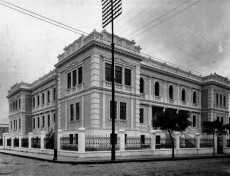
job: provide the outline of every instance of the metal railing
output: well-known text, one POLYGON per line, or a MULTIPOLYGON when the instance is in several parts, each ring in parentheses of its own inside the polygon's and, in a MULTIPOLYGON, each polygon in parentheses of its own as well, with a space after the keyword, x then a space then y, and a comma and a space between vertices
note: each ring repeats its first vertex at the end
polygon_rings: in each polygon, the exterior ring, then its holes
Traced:
MULTIPOLYGON (((111 144, 110 140, 110 136, 94 136, 88 135, 87 137, 86 135, 85 142, 85 150, 88 151, 107 151, 111 150, 112 145, 111 144)), ((115 148, 115 150, 119 150, 119 148, 120 140, 118 136, 117 138, 115 148)))
POLYGON ((180 148, 196 148, 196 139, 184 133, 182 134, 184 135, 180 136, 180 148))
POLYGON ((213 147, 213 139, 211 139, 201 138, 200 141, 200 148, 209 148, 213 147))
POLYGON ((14 138, 14 147, 19 147, 19 139, 18 138, 14 138))
MULTIPOLYGON (((158 149, 167 149, 172 148, 172 143, 171 138, 167 137, 166 138, 162 138, 160 139, 160 143, 155 145, 155 148, 158 149)), ((176 145, 175 143, 176 141, 174 137, 174 149, 176 145)))
POLYGON ((78 142, 76 138, 65 137, 61 137, 60 140, 60 146, 61 150, 77 151, 78 151, 78 142))
POLYGON ((11 139, 7 139, 7 146, 11 146, 11 139))
POLYGON ((150 149, 151 143, 151 138, 145 138, 141 140, 141 138, 136 136, 134 137, 131 136, 127 137, 127 138, 125 146, 125 150, 135 150, 146 149, 150 149))
POLYGON ((21 141, 21 147, 28 148, 28 138, 22 138, 21 141))
POLYGON ((31 147, 34 148, 40 148, 41 147, 40 144, 40 138, 36 137, 37 138, 32 138, 31 141, 31 147))

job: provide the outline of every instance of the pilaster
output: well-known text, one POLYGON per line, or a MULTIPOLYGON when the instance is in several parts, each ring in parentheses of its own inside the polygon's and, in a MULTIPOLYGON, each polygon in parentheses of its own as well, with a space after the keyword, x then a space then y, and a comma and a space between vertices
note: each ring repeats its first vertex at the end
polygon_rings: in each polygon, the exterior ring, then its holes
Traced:
POLYGON ((95 54, 91 56, 91 87, 96 86, 96 87, 100 87, 100 76, 101 78, 100 71, 100 56, 95 54))

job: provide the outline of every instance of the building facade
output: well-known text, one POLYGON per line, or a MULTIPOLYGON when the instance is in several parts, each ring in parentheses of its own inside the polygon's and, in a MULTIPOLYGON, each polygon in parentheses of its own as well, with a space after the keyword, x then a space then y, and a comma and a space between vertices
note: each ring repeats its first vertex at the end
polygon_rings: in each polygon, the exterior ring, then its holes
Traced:
MULTIPOLYGON (((30 132, 34 134, 39 134, 44 130, 47 134, 52 127, 56 120, 58 124, 58 129, 62 130, 64 136, 73 136, 78 134, 78 128, 85 128, 87 134, 94 135, 111 134, 111 58, 111 34, 105 31, 100 32, 94 31, 87 36, 82 36, 66 47, 64 48, 64 52, 58 56, 58 61, 54 70, 33 83, 29 84, 22 82, 13 86, 9 92, 7 97, 9 101, 9 135, 17 135, 21 134, 26 135, 30 132), (55 100, 58 100, 58 111, 57 118, 55 118, 55 100), (57 87, 55 87, 55 81, 57 77, 57 87), (58 97, 55 97, 56 90, 58 97)), ((116 132, 121 129, 125 130, 125 134, 129 136, 138 136, 142 135, 149 136, 152 126, 152 119, 157 117, 158 113, 167 109, 184 110, 189 112, 192 125, 184 132, 189 136, 194 137, 195 133, 202 133, 202 121, 219 119, 225 124, 230 123, 229 112, 230 87, 228 78, 225 78, 215 73, 205 76, 146 57, 140 53, 141 49, 140 46, 136 46, 134 42, 115 35, 115 65, 116 117, 115 124, 116 132)), ((158 134, 164 135, 163 131, 158 134)))

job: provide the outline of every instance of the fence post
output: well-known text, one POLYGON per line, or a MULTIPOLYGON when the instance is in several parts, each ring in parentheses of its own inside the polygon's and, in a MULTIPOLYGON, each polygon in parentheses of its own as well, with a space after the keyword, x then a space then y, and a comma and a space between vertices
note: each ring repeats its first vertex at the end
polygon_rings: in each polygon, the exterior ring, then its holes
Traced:
POLYGON ((29 133, 28 134, 28 148, 31 149, 32 148, 32 144, 31 146, 32 142, 31 140, 32 140, 33 133, 31 132, 29 133))
POLYGON ((61 148, 60 145, 61 147, 61 140, 60 140, 63 134, 63 131, 59 129, 58 130, 58 135, 57 148, 58 152, 61 148))
POLYGON ((45 131, 41 131, 40 140, 40 149, 43 150, 44 148, 45 142, 44 142, 46 134, 45 131))
POLYGON ((198 148, 199 150, 200 146, 200 133, 195 133, 196 143, 196 148, 198 148))
POLYGON ((121 129, 118 131, 120 139, 120 144, 119 149, 120 151, 124 151, 125 149, 125 130, 121 129))
POLYGON ((4 150, 6 148, 7 144, 7 135, 8 137, 9 133, 3 133, 3 142, 4 150))
POLYGON ((155 150, 156 140, 156 131, 152 130, 151 132, 150 130, 151 142, 151 150, 155 150))
POLYGON ((217 152, 217 137, 218 136, 214 135, 214 154, 218 153, 217 152))
POLYGON ((174 133, 175 135, 176 144, 175 149, 180 149, 180 132, 176 132, 174 133))
POLYGON ((86 132, 85 128, 82 127, 78 129, 78 152, 83 153, 85 152, 85 130, 86 132))
POLYGON ((23 147, 22 146, 22 139, 23 133, 20 133, 19 136, 19 148, 23 147))

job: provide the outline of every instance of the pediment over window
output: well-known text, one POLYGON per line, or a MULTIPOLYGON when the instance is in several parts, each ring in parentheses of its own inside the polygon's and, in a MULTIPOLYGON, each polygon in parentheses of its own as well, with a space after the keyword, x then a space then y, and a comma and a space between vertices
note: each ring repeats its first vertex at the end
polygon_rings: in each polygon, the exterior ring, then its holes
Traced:
POLYGON ((130 62, 129 62, 126 60, 122 58, 115 58, 115 62, 122 65, 128 65, 132 66, 135 64, 130 62))
POLYGON ((68 66, 67 69, 68 70, 73 68, 80 64, 79 62, 74 62, 68 66))

